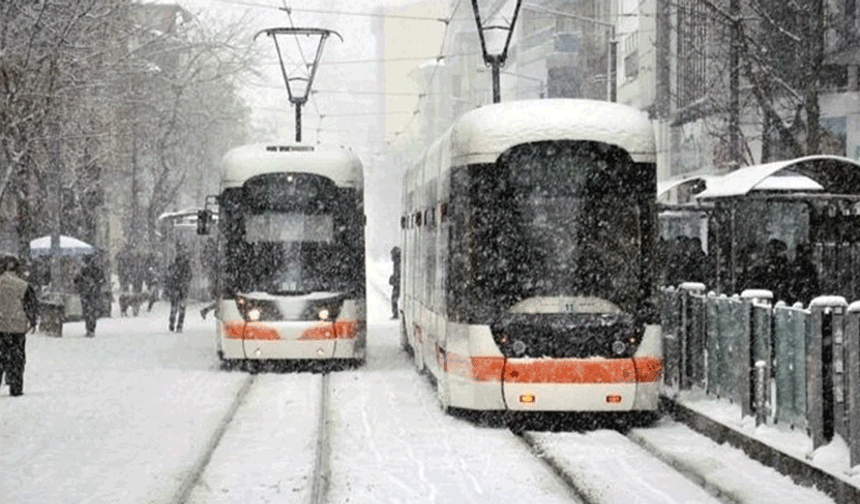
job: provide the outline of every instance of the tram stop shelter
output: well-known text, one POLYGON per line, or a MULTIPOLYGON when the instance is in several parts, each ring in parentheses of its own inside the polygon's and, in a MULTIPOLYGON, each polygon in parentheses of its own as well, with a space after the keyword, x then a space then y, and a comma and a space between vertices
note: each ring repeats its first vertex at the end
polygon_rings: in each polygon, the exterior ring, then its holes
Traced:
MULTIPOLYGON (((777 244, 788 261, 794 261, 799 250, 810 250, 810 258, 815 266, 820 294, 844 296, 848 301, 860 299, 860 163, 844 157, 825 155, 818 155, 744 167, 717 177, 688 178, 685 183, 694 185, 694 193, 689 204, 679 206, 661 205, 661 220, 667 221, 672 214, 686 213, 688 221, 694 218, 706 221, 705 229, 699 232, 707 237, 707 253, 714 266, 708 289, 731 295, 748 288, 765 288, 769 286, 750 285, 750 271, 766 259, 768 243, 777 244)), ((787 299, 789 303, 796 301, 807 303, 806 299, 787 299)))

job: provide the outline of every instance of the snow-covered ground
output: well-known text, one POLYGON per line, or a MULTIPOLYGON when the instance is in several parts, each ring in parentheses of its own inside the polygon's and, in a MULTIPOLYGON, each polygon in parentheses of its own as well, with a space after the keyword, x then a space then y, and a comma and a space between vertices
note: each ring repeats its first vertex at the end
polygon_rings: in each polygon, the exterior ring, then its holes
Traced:
MULTIPOLYGON (((304 502, 309 491, 308 477, 315 455, 320 375, 306 373, 250 375, 217 370, 212 341, 214 321, 201 319, 197 305, 189 309, 185 333, 168 332, 166 306, 159 302, 152 312, 132 318, 100 319, 94 339, 83 338, 83 323, 66 323, 62 339, 36 334, 28 336, 28 358, 24 397, 11 398, 5 385, 0 393, 0 504, 173 502, 188 489, 189 502, 304 502), (247 386, 247 392, 229 423, 233 398, 247 386)), ((368 360, 362 369, 331 374, 331 475, 329 502, 554 502, 572 502, 576 498, 514 435, 499 427, 483 427, 443 414, 436 405, 432 385, 417 373, 399 346, 397 321, 388 320, 387 281, 389 263, 370 266, 368 360)), ((613 431, 599 430, 590 432, 528 433, 546 457, 565 468, 568 479, 583 482, 585 492, 603 502, 714 502, 713 498, 650 454, 613 431)), ((634 431, 634 437, 697 468, 717 485, 731 486, 731 497, 740 502, 833 502, 818 492, 794 486, 787 478, 743 456, 738 450, 716 444, 665 418, 652 428, 634 431)), ((841 470, 835 457, 816 457, 816 461, 841 470)), ((751 434, 781 439, 762 427, 751 434)), ((723 414, 719 404, 713 404, 715 417, 723 414)))

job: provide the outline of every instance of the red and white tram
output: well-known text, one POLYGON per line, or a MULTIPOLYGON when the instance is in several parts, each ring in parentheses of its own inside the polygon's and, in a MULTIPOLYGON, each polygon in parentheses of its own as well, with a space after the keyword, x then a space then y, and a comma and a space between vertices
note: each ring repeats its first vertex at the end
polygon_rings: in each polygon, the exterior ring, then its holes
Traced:
POLYGON ((645 113, 620 104, 586 100, 556 99, 493 104, 464 114, 404 175, 402 218, 402 345, 413 354, 417 368, 432 374, 442 406, 471 410, 640 412, 650 418, 657 409, 662 370, 662 349, 656 293, 656 153, 653 129, 645 113))
POLYGON ((363 170, 359 159, 351 152, 341 148, 304 145, 273 145, 257 144, 235 148, 224 155, 218 201, 219 274, 220 292, 216 352, 225 363, 265 361, 334 360, 360 364, 365 360, 366 332, 364 209, 363 204, 363 170))

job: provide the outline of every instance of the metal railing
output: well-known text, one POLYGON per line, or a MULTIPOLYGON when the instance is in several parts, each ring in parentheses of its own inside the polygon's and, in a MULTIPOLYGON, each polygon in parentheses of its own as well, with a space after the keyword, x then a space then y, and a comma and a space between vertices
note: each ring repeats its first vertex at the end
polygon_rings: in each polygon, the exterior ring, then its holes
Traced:
POLYGON ((860 301, 849 305, 844 298, 836 296, 817 297, 807 308, 797 305, 790 307, 782 303, 772 304, 770 291, 749 291, 730 297, 704 293, 704 285, 688 283, 661 291, 661 322, 663 326, 665 368, 664 383, 667 393, 696 389, 714 397, 724 398, 740 406, 743 417, 754 417, 757 424, 785 424, 807 431, 813 442, 813 450, 830 442, 837 433, 849 446, 851 468, 860 464, 860 301))

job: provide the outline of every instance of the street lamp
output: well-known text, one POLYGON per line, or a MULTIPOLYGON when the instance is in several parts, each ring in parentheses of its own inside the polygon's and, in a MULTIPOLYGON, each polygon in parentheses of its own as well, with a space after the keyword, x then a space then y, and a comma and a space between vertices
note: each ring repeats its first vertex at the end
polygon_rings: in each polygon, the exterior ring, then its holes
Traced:
POLYGON ((479 11, 478 0, 472 0, 472 5, 482 50, 483 58, 486 65, 492 68, 493 90, 493 103, 498 103, 501 101, 500 90, 500 69, 505 65, 509 47, 520 8, 522 0, 517 0, 510 25, 483 25, 479 11), (484 32, 491 30, 508 31, 503 46, 500 53, 494 54, 489 54, 487 47, 487 43, 484 32))
POLYGON ((609 30, 608 42, 609 52, 607 59, 607 89, 608 101, 613 102, 617 101, 617 85, 616 81, 617 63, 617 51, 616 28, 614 23, 547 8, 533 4, 525 4, 524 7, 530 10, 578 20, 591 23, 597 25, 607 27, 609 30))

